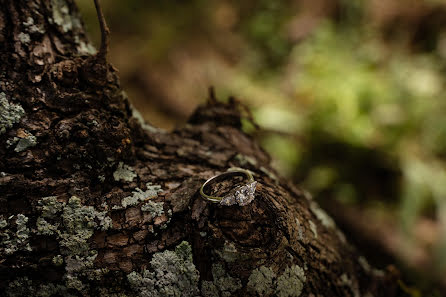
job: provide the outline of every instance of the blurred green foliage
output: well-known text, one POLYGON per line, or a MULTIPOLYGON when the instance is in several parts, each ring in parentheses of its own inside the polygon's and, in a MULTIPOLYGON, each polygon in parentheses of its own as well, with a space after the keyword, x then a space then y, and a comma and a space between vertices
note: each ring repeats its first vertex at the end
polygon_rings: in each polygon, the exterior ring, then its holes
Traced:
MULTIPOLYGON (((444 115, 446 107, 443 72, 440 61, 433 55, 409 53, 394 48, 390 54, 382 50, 383 45, 369 33, 358 30, 357 35, 336 31, 330 23, 320 27, 308 41, 296 47, 295 58, 302 67, 300 76, 296 81, 296 98, 303 101, 306 109, 306 129, 302 132, 311 144, 303 149, 310 155, 320 142, 327 143, 326 138, 349 147, 382 153, 383 158, 393 158, 392 165, 396 171, 401 171, 401 197, 380 197, 386 200, 400 200, 404 223, 413 222, 415 216, 422 214, 423 207, 433 202, 439 210, 446 201, 446 186, 444 160, 446 145, 445 133, 446 123, 444 115)), ((356 174, 367 175, 367 171, 376 167, 376 159, 368 158, 356 174)), ((370 189, 354 187, 357 193, 366 198, 370 189)), ((311 164, 307 173, 299 173, 304 176, 311 176, 312 168, 315 164, 311 164)), ((326 188, 333 188, 334 183, 327 183, 326 188)), ((406 223, 406 230, 413 226, 406 223)), ((341 184, 350 182, 346 179, 341 184)))
POLYGON ((292 45, 290 41, 286 37, 283 29, 289 20, 293 15, 293 10, 289 10, 290 1, 277 1, 261 0, 256 2, 256 5, 252 11, 250 11, 250 15, 242 21, 240 26, 242 32, 253 49, 261 53, 258 57, 260 57, 258 65, 263 66, 268 72, 285 62, 292 45))

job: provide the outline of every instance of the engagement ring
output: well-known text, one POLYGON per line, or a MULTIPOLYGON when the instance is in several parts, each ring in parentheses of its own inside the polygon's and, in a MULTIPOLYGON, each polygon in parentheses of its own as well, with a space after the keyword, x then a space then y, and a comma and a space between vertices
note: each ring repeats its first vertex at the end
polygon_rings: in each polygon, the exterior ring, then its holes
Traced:
POLYGON ((257 181, 255 181, 250 171, 242 169, 235 169, 230 171, 217 175, 207 180, 202 186, 200 190, 200 193, 203 198, 214 203, 218 203, 221 205, 228 206, 236 204, 243 206, 248 204, 254 199, 254 195, 256 187, 257 181), (232 176, 242 176, 247 179, 246 184, 237 187, 230 191, 227 195, 222 197, 212 196, 205 193, 206 187, 212 183, 217 182, 232 176))

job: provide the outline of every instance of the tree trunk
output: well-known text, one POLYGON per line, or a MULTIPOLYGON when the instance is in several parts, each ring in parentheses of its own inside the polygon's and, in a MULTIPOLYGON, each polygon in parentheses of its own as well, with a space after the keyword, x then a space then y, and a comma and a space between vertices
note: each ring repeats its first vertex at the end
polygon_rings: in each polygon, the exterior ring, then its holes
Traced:
POLYGON ((302 296, 395 296, 396 272, 373 269, 348 242, 332 221, 309 196, 278 176, 269 165, 269 157, 250 137, 241 131, 240 113, 236 101, 225 104, 212 100, 198 109, 184 128, 168 133, 144 123, 121 90, 116 70, 106 62, 104 49, 96 55, 87 39, 76 7, 72 0, 0 0, 0 157, 0 295, 15 296, 302 296), (252 171, 258 183, 254 201, 246 206, 222 206, 203 200, 198 193, 203 181, 231 167, 241 167, 252 171))

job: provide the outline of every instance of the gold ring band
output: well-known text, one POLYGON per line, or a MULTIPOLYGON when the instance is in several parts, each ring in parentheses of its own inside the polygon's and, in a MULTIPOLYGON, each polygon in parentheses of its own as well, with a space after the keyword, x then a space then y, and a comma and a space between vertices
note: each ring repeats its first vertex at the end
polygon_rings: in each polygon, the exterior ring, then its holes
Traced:
POLYGON ((214 203, 218 203, 222 205, 229 205, 238 204, 242 206, 249 204, 254 198, 254 194, 257 182, 255 181, 251 172, 247 170, 243 169, 234 169, 210 178, 202 185, 200 189, 200 193, 201 197, 205 199, 214 203), (239 186, 234 189, 234 193, 232 193, 223 197, 212 196, 205 193, 205 187, 211 183, 219 180, 224 179, 229 176, 241 176, 239 175, 247 177, 247 182, 245 185, 239 186))

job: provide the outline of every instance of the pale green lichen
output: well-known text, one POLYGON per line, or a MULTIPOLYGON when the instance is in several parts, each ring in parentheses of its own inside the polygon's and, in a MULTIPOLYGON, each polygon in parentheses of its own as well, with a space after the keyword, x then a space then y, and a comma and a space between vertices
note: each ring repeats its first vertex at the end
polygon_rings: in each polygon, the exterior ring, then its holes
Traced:
POLYGON ((53 224, 48 223, 43 217, 39 217, 36 222, 37 232, 37 234, 42 235, 51 235, 56 234, 58 228, 58 224, 55 225, 53 224))
POLYGON ((35 296, 38 297, 64 296, 70 297, 75 296, 69 293, 67 287, 60 285, 56 285, 52 283, 44 284, 34 284, 32 280, 28 279, 26 276, 17 278, 10 282, 4 293, 9 297, 35 296))
POLYGON ((31 40, 30 36, 29 35, 29 34, 22 32, 20 33, 19 33, 18 37, 20 42, 26 44, 28 44, 31 40))
POLYGON ((369 263, 368 262, 365 257, 361 256, 358 259, 359 264, 360 264, 364 271, 368 273, 369 272, 371 271, 371 267, 369 263))
POLYGON ((314 223, 313 221, 309 220, 310 229, 313 233, 316 239, 318 237, 317 228, 317 227, 314 223))
POLYGON ((113 209, 121 209, 136 205, 142 202, 155 197, 161 192, 163 191, 160 185, 152 185, 150 182, 145 184, 147 189, 146 191, 140 190, 142 189, 137 188, 133 191, 131 196, 124 197, 121 201, 121 206, 116 206, 118 205, 113 206, 113 209))
MULTIPOLYGON (((49 283, 50 284, 42 284, 34 291, 36 292, 35 296, 43 297, 62 296, 70 297, 74 296, 76 296, 71 294, 68 290, 68 288, 62 285, 49 283)), ((34 296, 31 294, 27 295, 30 296, 34 296)))
POLYGON ((28 20, 23 23, 30 33, 41 33, 41 34, 45 33, 45 31, 44 29, 40 27, 35 25, 34 23, 34 19, 32 17, 28 17, 27 19, 28 20))
POLYGON ((1 215, 0 217, 0 229, 2 229, 8 226, 8 224, 7 220, 5 220, 1 215))
POLYGON ((79 43, 78 50, 81 54, 86 54, 93 55, 97 53, 97 51, 93 45, 89 43, 85 43, 84 41, 80 41, 79 43))
POLYGON ((303 269, 297 265, 292 265, 291 267, 287 267, 283 273, 278 278, 275 272, 269 267, 263 266, 253 271, 248 280, 247 289, 252 292, 255 292, 257 296, 267 296, 290 297, 296 297, 301 295, 306 279, 306 277, 303 269))
POLYGON ((201 292, 202 296, 207 297, 220 297, 219 291, 218 289, 212 281, 202 281, 201 288, 201 292))
POLYGON ((165 223, 160 226, 160 229, 166 229, 172 218, 172 210, 170 209, 168 209, 167 214, 168 219, 167 220, 165 223))
POLYGON ((345 273, 341 275, 339 281, 340 285, 348 287, 354 297, 359 297, 361 296, 359 290, 358 284, 353 278, 349 278, 345 273))
POLYGON ((91 206, 83 206, 80 199, 73 195, 69 200, 68 204, 65 205, 63 209, 62 218, 64 230, 59 233, 60 241, 61 246, 66 249, 66 254, 75 255, 82 255, 89 251, 88 239, 93 235, 95 229, 102 230, 106 230, 111 227, 111 218, 107 216, 105 212, 98 212, 91 206))
POLYGON ((56 24, 61 27, 64 32, 68 32, 74 28, 80 28, 81 24, 80 20, 72 14, 70 13, 68 5, 65 0, 51 0, 52 12, 52 20, 56 24))
POLYGON ((6 294, 11 297, 14 296, 27 296, 31 290, 28 288, 32 287, 32 281, 30 280, 26 277, 16 278, 15 280, 10 282, 8 287, 6 290, 6 294))
POLYGON ((314 202, 311 202, 310 204, 310 208, 313 213, 319 220, 322 224, 324 226, 328 228, 335 228, 335 223, 333 219, 322 209, 314 202))
POLYGON ((21 152, 27 149, 36 145, 37 144, 36 137, 32 135, 31 135, 24 138, 21 138, 18 142, 15 149, 13 150, 16 152, 21 152))
POLYGON ((23 24, 28 27, 33 25, 34 23, 34 19, 32 17, 28 17, 27 19, 23 24))
POLYGON ((74 39, 75 43, 78 45, 77 48, 78 52, 82 55, 93 55, 97 53, 97 51, 93 45, 91 43, 87 42, 87 43, 81 40, 80 40, 79 36, 76 35, 74 39))
POLYGON ((79 278, 75 276, 71 275, 67 275, 65 279, 65 285, 68 287, 66 288, 75 289, 79 291, 83 291, 85 288, 85 286, 79 278))
POLYGON ((25 136, 21 137, 15 137, 11 139, 7 140, 7 143, 8 147, 16 144, 16 146, 14 150, 16 152, 20 152, 24 151, 30 147, 36 146, 37 142, 37 138, 29 132, 25 130, 24 132, 25 136))
POLYGON ((21 246, 23 250, 31 251, 28 240, 30 231, 27 227, 26 225, 28 221, 28 218, 22 214, 18 214, 16 219, 17 229, 16 235, 17 237, 17 245, 20 249, 21 246))
POLYGON ((48 220, 53 220, 59 218, 60 216, 56 216, 64 209, 65 203, 57 201, 57 196, 48 196, 50 197, 45 197, 39 200, 38 204, 41 211, 41 216, 37 218, 36 225, 37 230, 37 234, 42 235, 50 235, 57 234, 60 223, 57 221, 53 223, 48 222, 48 220))
POLYGON ((7 140, 6 142, 7 148, 9 148, 15 144, 18 140, 18 139, 16 136, 15 139, 13 138, 7 140))
POLYGON ((228 297, 233 295, 231 294, 241 288, 242 288, 242 284, 240 280, 232 277, 226 272, 221 264, 213 264, 212 267, 213 283, 220 293, 221 297, 228 297))
POLYGON ((163 191, 160 185, 155 185, 150 182, 149 182, 147 183, 146 184, 146 190, 144 194, 146 197, 150 199, 156 197, 159 193, 163 192, 163 191))
POLYGON ((19 277, 9 283, 4 293, 9 297, 19 297, 28 296, 45 297, 58 296, 75 297, 68 291, 67 287, 60 285, 56 285, 52 283, 44 284, 34 284, 32 280, 31 280, 26 277, 19 277))
POLYGON ((271 268, 265 266, 261 266, 260 268, 254 270, 250 276, 248 280, 248 285, 247 283, 248 290, 255 292, 260 296, 264 296, 271 295, 274 291, 274 286, 273 286, 276 275, 271 268))
POLYGON ((61 254, 52 259, 55 266, 65 264, 65 268, 66 272, 64 276, 66 286, 77 290, 81 292, 86 288, 80 281, 79 276, 86 277, 91 280, 100 278, 105 272, 103 269, 94 269, 94 261, 97 256, 97 251, 90 249, 88 242, 95 230, 106 230, 110 228, 112 223, 111 218, 107 216, 106 212, 100 212, 96 210, 91 206, 84 206, 78 197, 72 196, 67 203, 58 201, 56 196, 42 198, 39 202, 39 207, 41 211, 41 215, 37 220, 37 233, 45 235, 55 235, 59 243, 61 254))
POLYGON ((162 202, 147 201, 149 202, 145 203, 141 206, 141 210, 144 212, 148 212, 150 213, 152 217, 156 217, 160 216, 165 213, 164 212, 163 205, 165 204, 162 202))
POLYGON ((24 109, 18 104, 10 103, 7 99, 5 93, 0 92, 0 135, 6 132, 6 129, 11 128, 14 124, 19 122, 22 117, 25 113, 24 109))
POLYGON ((118 166, 114 173, 113 174, 115 181, 119 181, 121 180, 127 182, 132 182, 133 180, 137 175, 134 171, 133 168, 127 165, 122 162, 119 162, 118 166))
MULTIPOLYGON (((11 255, 18 251, 31 251, 31 248, 29 244, 30 229, 27 226, 28 218, 22 214, 9 216, 8 220, 15 220, 16 230, 9 228, 5 230, 0 233, 0 254, 3 253, 6 255, 11 255)), ((6 220, 2 220, 3 229, 9 225, 10 225, 6 220)))
POLYGON ((192 250, 189 244, 184 241, 176 247, 175 251, 167 251, 155 253, 151 261, 151 270, 143 270, 142 273, 134 272, 127 275, 127 279, 133 290, 138 296, 150 297, 179 296, 194 296, 198 295, 198 286, 199 274, 192 260, 192 250))
POLYGON ((55 266, 59 266, 63 265, 63 259, 62 255, 57 255, 52 258, 52 262, 55 266))
POLYGON ((278 277, 277 282, 276 295, 279 297, 297 297, 301 295, 306 278, 303 269, 297 265, 290 266, 292 267, 287 267, 283 273, 278 277))
POLYGON ((47 218, 54 218, 56 214, 60 212, 63 208, 65 204, 57 200, 57 196, 49 196, 41 199, 38 203, 40 207, 41 211, 42 217, 47 218))
POLYGON ((108 216, 106 211, 101 211, 103 212, 97 211, 95 211, 95 218, 96 222, 95 229, 100 229, 98 230, 104 231, 110 229, 112 226, 112 219, 108 216))

